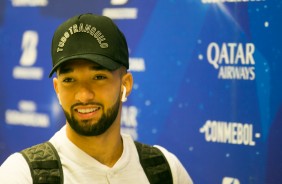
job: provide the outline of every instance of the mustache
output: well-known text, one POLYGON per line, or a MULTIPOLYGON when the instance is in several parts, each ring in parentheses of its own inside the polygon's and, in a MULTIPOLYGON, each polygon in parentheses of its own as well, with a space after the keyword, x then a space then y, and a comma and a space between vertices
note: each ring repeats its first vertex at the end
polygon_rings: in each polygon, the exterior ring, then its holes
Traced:
POLYGON ((83 106, 94 105, 101 106, 103 109, 104 105, 102 104, 97 102, 93 102, 83 103, 79 102, 74 104, 71 106, 71 109, 73 109, 77 106, 83 106))

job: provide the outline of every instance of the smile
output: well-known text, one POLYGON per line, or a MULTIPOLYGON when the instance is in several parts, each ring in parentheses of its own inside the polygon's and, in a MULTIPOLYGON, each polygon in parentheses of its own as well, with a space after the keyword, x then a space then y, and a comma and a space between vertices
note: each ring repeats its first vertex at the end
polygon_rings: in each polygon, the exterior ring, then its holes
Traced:
POLYGON ((101 108, 98 107, 96 108, 92 108, 78 109, 77 110, 78 113, 85 114, 91 113, 99 110, 101 108))

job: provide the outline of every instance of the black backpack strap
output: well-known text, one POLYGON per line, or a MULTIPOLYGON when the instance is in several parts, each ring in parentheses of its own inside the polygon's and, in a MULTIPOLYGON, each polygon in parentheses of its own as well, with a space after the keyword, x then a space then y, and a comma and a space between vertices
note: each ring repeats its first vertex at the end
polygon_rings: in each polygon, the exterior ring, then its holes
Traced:
POLYGON ((171 170, 166 158, 163 154, 158 148, 144 144, 135 141, 135 143, 139 156, 140 162, 147 177, 150 183, 151 184, 172 184, 173 182, 171 170))
POLYGON ((63 172, 61 162, 58 154, 56 150, 53 145, 49 142, 44 142, 21 151, 21 153, 26 160, 30 168, 31 175, 33 179, 33 184, 63 184, 63 172))

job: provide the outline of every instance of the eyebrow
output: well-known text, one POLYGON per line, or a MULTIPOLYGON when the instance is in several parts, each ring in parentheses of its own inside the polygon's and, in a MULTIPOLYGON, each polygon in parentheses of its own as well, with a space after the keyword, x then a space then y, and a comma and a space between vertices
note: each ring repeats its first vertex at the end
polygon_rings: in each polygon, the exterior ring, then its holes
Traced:
MULTIPOLYGON (((59 68, 58 69, 58 75, 60 75, 70 73, 74 71, 73 67, 72 66, 68 66, 64 65, 59 68)), ((90 67, 90 70, 97 71, 109 71, 111 70, 107 69, 104 67, 100 65, 94 65, 90 67)))

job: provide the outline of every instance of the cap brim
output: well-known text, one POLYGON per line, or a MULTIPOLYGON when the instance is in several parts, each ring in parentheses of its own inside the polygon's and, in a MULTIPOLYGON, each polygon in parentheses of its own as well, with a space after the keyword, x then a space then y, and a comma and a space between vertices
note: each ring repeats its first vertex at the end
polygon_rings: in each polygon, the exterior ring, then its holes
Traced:
POLYGON ((78 59, 83 59, 91 61, 100 65, 106 68, 107 69, 111 70, 115 70, 122 66, 122 65, 111 59, 105 56, 96 54, 84 54, 82 55, 78 55, 72 56, 65 58, 61 59, 55 66, 54 65, 49 75, 49 78, 51 78, 53 74, 58 68, 60 65, 68 61, 78 59))

